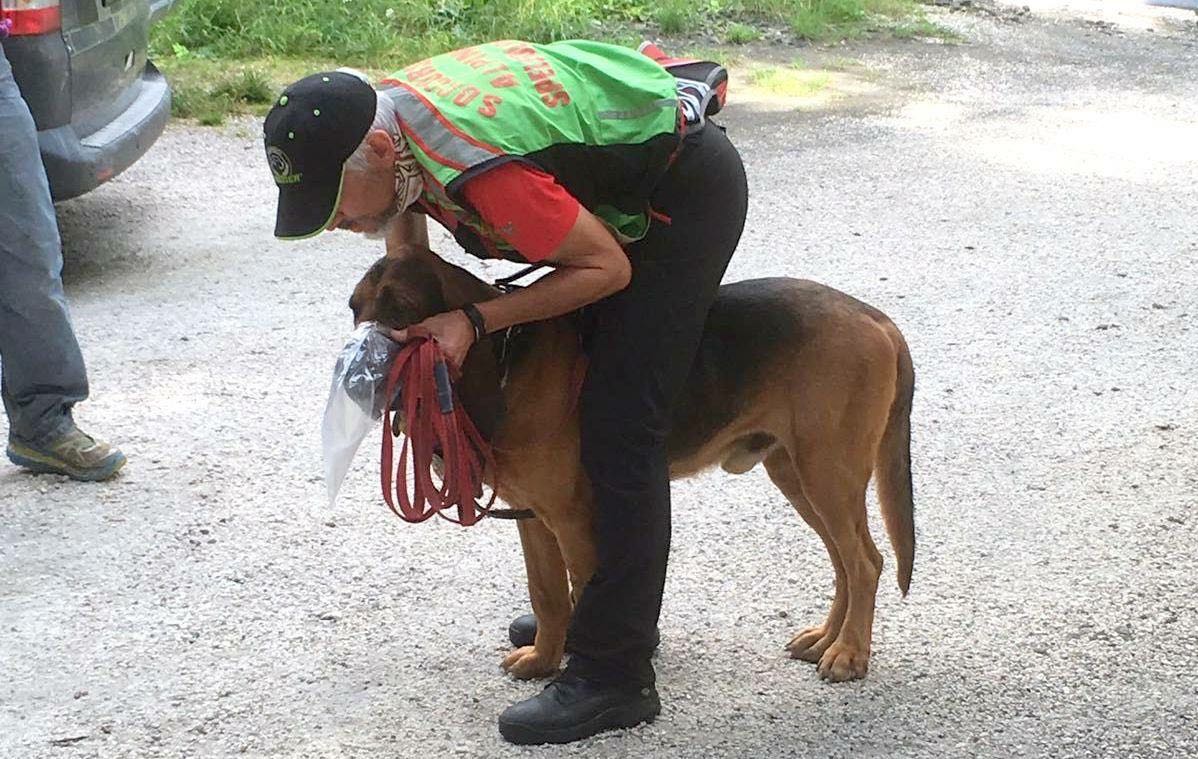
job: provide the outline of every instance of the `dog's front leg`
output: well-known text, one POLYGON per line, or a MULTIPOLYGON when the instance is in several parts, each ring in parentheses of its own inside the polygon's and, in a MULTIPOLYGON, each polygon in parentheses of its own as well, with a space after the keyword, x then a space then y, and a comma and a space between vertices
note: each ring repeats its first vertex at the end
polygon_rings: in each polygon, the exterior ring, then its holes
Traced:
POLYGON ((508 654, 502 662, 503 669, 515 676, 524 679, 544 677, 554 673, 559 667, 564 651, 566 633, 572 609, 565 565, 556 537, 540 519, 527 519, 517 522, 523 549, 532 608, 537 620, 537 631, 534 645, 521 647, 508 654))

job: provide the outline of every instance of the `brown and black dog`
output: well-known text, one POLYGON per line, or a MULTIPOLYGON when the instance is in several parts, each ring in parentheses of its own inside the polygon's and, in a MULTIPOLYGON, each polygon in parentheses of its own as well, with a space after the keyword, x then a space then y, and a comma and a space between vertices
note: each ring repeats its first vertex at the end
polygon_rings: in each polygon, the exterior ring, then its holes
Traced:
MULTIPOLYGON (((672 478, 686 477, 718 464, 730 473, 744 473, 762 462, 774 484, 825 543, 835 574, 835 597, 824 623, 797 633, 786 647, 792 657, 817 662, 820 675, 835 682, 863 677, 868 669, 876 591, 883 564, 867 525, 866 488, 874 474, 882 514, 897 560, 898 584, 905 596, 910 584, 915 545, 910 459, 910 414, 915 380, 911 358, 902 334, 885 314, 836 290, 809 281, 775 278, 724 285, 708 316, 705 335, 684 390, 677 403, 667 444, 672 478)), ((535 511, 537 518, 518 522, 532 605, 538 624, 534 645, 516 649, 504 658, 503 668, 521 678, 552 674, 560 664, 573 602, 594 571, 590 487, 579 457, 579 423, 573 382, 581 349, 575 320, 565 317, 525 326, 520 343, 501 370, 492 335, 470 350, 458 387, 464 406, 493 445, 497 466, 493 486, 510 505, 535 511)), ((498 296, 498 290, 423 248, 407 248, 375 263, 356 286, 350 304, 356 322, 373 320, 398 329, 444 311, 498 296)))

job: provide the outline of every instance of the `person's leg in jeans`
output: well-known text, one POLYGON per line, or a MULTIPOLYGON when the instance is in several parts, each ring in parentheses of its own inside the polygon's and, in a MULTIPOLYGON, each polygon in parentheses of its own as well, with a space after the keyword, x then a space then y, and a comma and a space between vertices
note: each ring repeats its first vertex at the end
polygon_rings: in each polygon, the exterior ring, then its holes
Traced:
POLYGON ((112 475, 125 462, 122 454, 78 431, 71 416, 72 406, 88 396, 88 384, 82 357, 71 325, 61 279, 62 253, 55 213, 41 159, 34 122, 14 80, 6 57, 0 47, 0 268, 0 392, 9 422, 8 458, 29 469, 67 474, 83 479, 102 479, 112 475))
POLYGON ((673 403, 689 372, 703 332, 707 313, 742 232, 747 206, 746 176, 738 154, 721 131, 711 125, 693 138, 653 195, 653 209, 671 218, 670 224, 655 223, 646 238, 627 249, 634 273, 629 288, 591 307, 596 323, 581 403, 582 458, 594 491, 597 569, 574 610, 567 645, 572 657, 565 673, 539 696, 511 707, 499 720, 504 736, 522 742, 575 740, 607 728, 643 721, 657 712, 651 659, 661 604, 670 540, 670 495, 665 443, 673 403))

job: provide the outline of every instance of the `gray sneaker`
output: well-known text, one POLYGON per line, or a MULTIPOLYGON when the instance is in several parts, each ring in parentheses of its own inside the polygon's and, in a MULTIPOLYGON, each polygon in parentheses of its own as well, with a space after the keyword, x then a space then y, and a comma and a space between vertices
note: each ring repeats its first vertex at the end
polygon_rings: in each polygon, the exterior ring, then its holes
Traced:
POLYGON ((65 433, 41 446, 33 446, 10 437, 7 448, 7 456, 12 463, 36 473, 51 473, 62 474, 80 481, 102 481, 113 477, 126 463, 126 458, 119 450, 91 437, 72 425, 65 433))

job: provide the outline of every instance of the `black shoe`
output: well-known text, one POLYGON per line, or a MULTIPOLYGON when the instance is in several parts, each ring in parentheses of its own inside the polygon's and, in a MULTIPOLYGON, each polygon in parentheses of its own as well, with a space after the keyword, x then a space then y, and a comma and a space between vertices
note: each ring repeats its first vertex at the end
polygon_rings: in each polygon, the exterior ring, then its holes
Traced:
MULTIPOLYGON (((524 614, 513 619, 509 626, 509 639, 513 646, 517 647, 530 646, 534 644, 537 628, 537 622, 534 614, 524 614)), ((655 650, 660 644, 660 629, 655 629, 654 646, 655 650)))
POLYGON ((653 720, 661 711, 657 690, 652 687, 641 688, 602 684, 563 672, 538 695, 510 706, 498 718, 499 731, 506 740, 515 744, 526 745, 573 742, 607 730, 630 727, 653 720))

